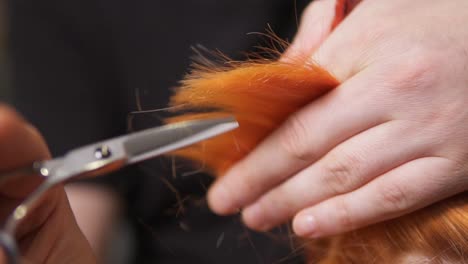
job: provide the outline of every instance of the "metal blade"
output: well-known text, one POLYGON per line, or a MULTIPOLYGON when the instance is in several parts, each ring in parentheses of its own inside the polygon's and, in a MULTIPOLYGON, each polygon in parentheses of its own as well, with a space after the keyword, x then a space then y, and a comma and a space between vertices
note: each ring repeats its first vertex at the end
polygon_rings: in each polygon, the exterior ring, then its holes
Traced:
POLYGON ((127 163, 133 163, 160 155, 169 152, 182 148, 232 130, 239 126, 235 118, 231 117, 223 118, 209 119, 189 121, 166 125, 161 127, 150 129, 135 133, 128 137, 123 144, 128 156, 127 163))

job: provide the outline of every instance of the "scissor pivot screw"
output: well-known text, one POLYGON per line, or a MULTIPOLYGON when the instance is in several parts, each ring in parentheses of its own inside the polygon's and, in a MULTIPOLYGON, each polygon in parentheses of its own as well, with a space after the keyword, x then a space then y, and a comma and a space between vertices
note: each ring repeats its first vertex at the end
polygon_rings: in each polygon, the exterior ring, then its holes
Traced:
POLYGON ((42 176, 48 176, 49 174, 49 170, 46 168, 40 168, 40 170, 39 171, 42 176))
POLYGON ((94 154, 97 159, 102 159, 109 158, 111 156, 111 152, 109 148, 109 147, 104 145, 104 146, 99 147, 96 149, 94 154))

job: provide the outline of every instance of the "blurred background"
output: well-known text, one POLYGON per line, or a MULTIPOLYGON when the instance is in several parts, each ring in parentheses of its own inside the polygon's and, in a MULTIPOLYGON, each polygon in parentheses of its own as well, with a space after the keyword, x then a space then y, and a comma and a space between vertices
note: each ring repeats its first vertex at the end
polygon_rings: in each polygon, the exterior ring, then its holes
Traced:
MULTIPOLYGON (((283 39, 291 40, 297 28, 297 18, 310 0, 187 0, 183 1, 155 0, 0 0, 0 101, 10 103, 42 132, 54 157, 72 148, 128 132, 129 112, 165 108, 172 90, 189 70, 194 46, 201 45, 210 50, 219 50, 235 59, 244 59, 244 53, 254 51, 256 46, 265 44, 265 38, 251 32, 263 32, 269 27, 283 39)), ((206 190, 212 182, 211 176, 199 173, 186 177, 180 176, 190 170, 177 160, 175 176, 170 159, 159 158, 99 179, 67 185, 67 194, 80 226, 96 253, 106 263, 204 263, 303 263, 300 251, 292 246, 288 227, 266 234, 249 231, 241 224, 239 216, 219 217, 211 213, 204 198, 206 190)), ((138 115, 133 120, 133 130, 157 125, 163 113, 158 113, 138 115)))
POLYGON ((8 101, 10 97, 9 90, 10 89, 9 82, 9 77, 7 52, 6 45, 7 28, 6 21, 7 23, 6 14, 6 4, 4 0, 0 0, 0 99, 8 101))

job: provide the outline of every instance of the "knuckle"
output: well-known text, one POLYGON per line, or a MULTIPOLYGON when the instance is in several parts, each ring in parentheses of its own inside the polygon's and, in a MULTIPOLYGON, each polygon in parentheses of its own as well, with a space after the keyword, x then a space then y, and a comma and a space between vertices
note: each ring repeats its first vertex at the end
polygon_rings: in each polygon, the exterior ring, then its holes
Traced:
POLYGON ((384 209, 388 212, 403 211, 409 207, 409 202, 406 191, 399 185, 397 184, 387 184, 380 187, 380 202, 384 209))
POLYGON ((440 59, 436 56, 434 56, 424 49, 418 49, 407 53, 407 57, 404 65, 396 65, 395 69, 392 75, 389 79, 393 88, 406 94, 417 91, 426 91, 427 88, 431 87, 438 77, 437 76, 437 71, 440 67, 440 59))
POLYGON ((355 155, 340 153, 340 155, 333 155, 324 161, 324 184, 329 187, 332 192, 339 194, 346 192, 355 187, 358 182, 357 178, 359 173, 359 165, 362 161, 355 155))
POLYGON ((285 121, 282 131, 281 130, 279 141, 282 148, 285 152, 291 156, 296 159, 305 161, 309 160, 311 152, 307 146, 304 142, 307 137, 307 130, 306 125, 304 121, 301 117, 296 114, 294 114, 285 121))
POLYGON ((336 211, 337 217, 337 222, 340 227, 340 229, 345 230, 352 230, 356 227, 352 219, 349 206, 346 201, 347 200, 342 197, 338 199, 336 211))

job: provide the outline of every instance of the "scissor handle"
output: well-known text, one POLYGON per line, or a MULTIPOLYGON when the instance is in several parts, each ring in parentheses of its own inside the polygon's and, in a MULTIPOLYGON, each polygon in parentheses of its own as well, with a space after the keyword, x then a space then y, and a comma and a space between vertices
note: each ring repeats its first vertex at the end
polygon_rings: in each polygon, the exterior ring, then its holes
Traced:
POLYGON ((41 170, 43 162, 36 161, 27 165, 17 168, 13 170, 4 172, 0 172, 0 185, 4 183, 6 181, 12 178, 14 178, 35 174, 41 174, 43 177, 41 170))
POLYGON ((18 248, 16 244, 15 240, 12 236, 7 233, 3 231, 0 231, 0 246, 3 250, 4 253, 6 257, 7 264, 18 264, 19 254, 18 248))
MULTIPOLYGON (((0 247, 3 251, 6 258, 7 264, 19 264, 19 251, 14 237, 12 232, 8 232, 7 228, 0 231, 0 247)), ((8 172, 0 172, 0 185, 9 180, 14 178, 25 177, 35 174, 38 174, 44 176, 41 171, 42 166, 42 162, 34 162, 8 172)), ((7 219, 7 224, 11 219, 11 213, 7 219)))

